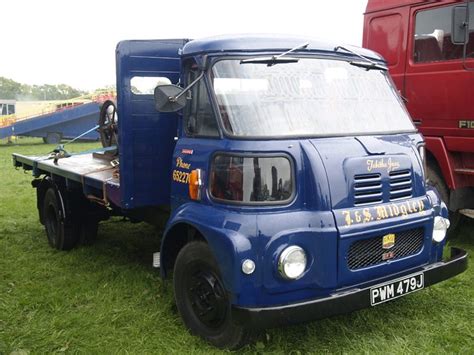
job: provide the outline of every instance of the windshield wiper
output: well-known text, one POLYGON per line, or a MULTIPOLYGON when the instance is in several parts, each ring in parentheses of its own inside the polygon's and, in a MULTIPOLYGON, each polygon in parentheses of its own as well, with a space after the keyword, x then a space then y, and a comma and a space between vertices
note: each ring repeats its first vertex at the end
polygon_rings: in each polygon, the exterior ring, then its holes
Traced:
POLYGON ((306 49, 310 43, 308 42, 297 46, 283 53, 269 57, 258 57, 240 60, 240 64, 265 64, 268 66, 272 66, 278 64, 295 63, 299 61, 299 58, 289 57, 284 57, 288 54, 301 49, 306 49))
POLYGON ((267 57, 256 57, 258 58, 253 58, 241 60, 239 64, 265 64, 268 66, 272 66, 276 64, 296 63, 300 60, 298 58, 290 57, 283 58, 267 57))
POLYGON ((386 66, 373 62, 372 63, 368 62, 356 61, 352 61, 348 63, 350 64, 359 67, 364 68, 368 70, 375 69, 385 71, 389 70, 388 69, 386 66))
POLYGON ((362 61, 350 61, 349 64, 359 67, 364 68, 367 70, 375 69, 380 70, 386 71, 389 69, 384 65, 380 64, 354 51, 346 48, 342 46, 338 46, 333 49, 337 52, 340 49, 355 55, 364 60, 362 61))

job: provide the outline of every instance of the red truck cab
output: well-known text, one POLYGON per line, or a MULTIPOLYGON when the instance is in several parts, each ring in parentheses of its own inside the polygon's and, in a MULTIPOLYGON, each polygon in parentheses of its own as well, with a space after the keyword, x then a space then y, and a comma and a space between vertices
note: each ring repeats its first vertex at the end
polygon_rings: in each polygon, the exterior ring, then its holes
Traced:
POLYGON ((453 216, 460 216, 456 211, 474 208, 474 21, 474 1, 434 0, 425 1, 413 0, 369 0, 364 17, 363 47, 370 48, 385 57, 392 77, 401 94, 406 100, 406 106, 414 122, 426 140, 427 179, 438 189, 442 198, 446 201, 453 216), (456 43, 452 34, 464 28, 464 43, 456 43))

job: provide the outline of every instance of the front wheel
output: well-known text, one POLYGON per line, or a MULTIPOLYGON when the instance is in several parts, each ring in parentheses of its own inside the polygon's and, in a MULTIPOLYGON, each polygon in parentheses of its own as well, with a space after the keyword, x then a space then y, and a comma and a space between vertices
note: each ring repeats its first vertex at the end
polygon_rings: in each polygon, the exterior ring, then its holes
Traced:
POLYGON ((178 310, 186 326, 192 333, 201 337, 219 348, 236 349, 246 344, 249 340, 249 332, 242 326, 237 324, 232 320, 230 300, 222 281, 218 266, 208 245, 203 242, 195 241, 189 243, 182 248, 177 257, 174 269, 174 287, 175 299, 178 310))

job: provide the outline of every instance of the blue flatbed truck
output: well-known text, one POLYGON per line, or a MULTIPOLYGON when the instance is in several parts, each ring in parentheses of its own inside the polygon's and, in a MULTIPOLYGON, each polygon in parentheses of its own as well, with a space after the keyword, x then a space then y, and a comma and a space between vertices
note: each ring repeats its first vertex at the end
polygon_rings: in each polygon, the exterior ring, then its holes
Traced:
POLYGON ((110 127, 107 151, 76 155, 56 154, 40 158, 13 154, 14 166, 33 171, 40 220, 53 248, 69 250, 82 240, 93 240, 99 222, 115 214, 154 223, 164 215, 168 217, 160 248, 160 266, 162 277, 172 277, 177 308, 187 328, 218 347, 236 348, 244 344, 255 329, 313 320, 376 305, 419 290, 459 274, 467 268, 467 252, 451 247, 451 257, 443 259, 448 211, 435 190, 425 184, 423 138, 414 127, 387 72, 383 59, 372 51, 353 47, 342 47, 306 38, 249 35, 217 37, 199 40, 152 40, 119 42, 116 52, 118 101, 101 111, 102 122, 110 127), (148 83, 151 89, 138 89, 136 83, 148 83))

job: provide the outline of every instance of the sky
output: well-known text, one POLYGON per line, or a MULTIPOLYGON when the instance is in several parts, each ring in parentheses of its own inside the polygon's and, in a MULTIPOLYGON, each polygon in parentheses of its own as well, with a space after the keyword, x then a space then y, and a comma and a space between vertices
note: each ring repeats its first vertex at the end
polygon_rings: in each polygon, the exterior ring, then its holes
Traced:
POLYGON ((337 1, 305 0, 241 0, 237 1, 195 0, 130 0, 126 1, 84 0, 80 2, 63 0, 1 0, 0 40, 0 75, 25 84, 57 84, 64 83, 83 90, 89 90, 115 84, 115 46, 119 41, 127 39, 194 38, 225 34, 246 33, 268 33, 301 35, 361 46, 363 14, 368 0, 343 0, 337 1))

